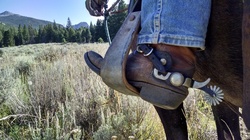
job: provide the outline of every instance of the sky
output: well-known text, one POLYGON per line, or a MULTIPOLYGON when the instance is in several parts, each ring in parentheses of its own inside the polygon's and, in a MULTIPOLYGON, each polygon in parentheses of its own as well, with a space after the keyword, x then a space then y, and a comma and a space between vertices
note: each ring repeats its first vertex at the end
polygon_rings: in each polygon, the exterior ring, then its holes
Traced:
MULTIPOLYGON (((68 16, 70 18, 72 25, 77 24, 81 22, 87 22, 89 25, 91 21, 95 25, 98 18, 91 16, 88 12, 85 7, 85 0, 0 0, 0 13, 7 11, 24 16, 45 20, 53 22, 54 21, 65 26, 67 23, 68 16)), ((115 1, 113 0, 109 0, 109 4, 111 7, 111 4, 115 1)), ((101 20, 104 17, 100 17, 101 20)))

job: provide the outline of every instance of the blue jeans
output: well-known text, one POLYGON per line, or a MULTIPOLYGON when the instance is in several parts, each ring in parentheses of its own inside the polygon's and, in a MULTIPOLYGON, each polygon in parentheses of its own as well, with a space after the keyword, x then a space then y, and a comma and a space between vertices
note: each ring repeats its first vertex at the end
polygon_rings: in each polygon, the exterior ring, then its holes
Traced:
POLYGON ((211 5, 211 0, 142 0, 141 21, 141 29, 139 33, 138 40, 138 44, 157 44, 161 43, 166 44, 178 46, 191 47, 205 49, 205 40, 210 13, 211 5))

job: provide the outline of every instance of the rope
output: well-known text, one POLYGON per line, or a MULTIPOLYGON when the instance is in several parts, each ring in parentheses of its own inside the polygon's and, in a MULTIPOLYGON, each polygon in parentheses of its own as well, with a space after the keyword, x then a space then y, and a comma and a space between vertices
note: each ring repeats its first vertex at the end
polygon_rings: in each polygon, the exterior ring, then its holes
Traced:
POLYGON ((110 35, 109 33, 108 22, 108 18, 110 14, 110 13, 113 14, 117 14, 125 11, 129 9, 127 8, 126 8, 122 10, 111 12, 119 2, 120 2, 120 0, 116 0, 116 2, 108 9, 107 10, 108 6, 107 3, 105 3, 104 8, 104 24, 106 36, 109 43, 110 45, 111 43, 110 35))
POLYGON ((107 22, 109 15, 109 13, 107 9, 108 5, 106 3, 104 6, 105 13, 104 11, 104 23, 106 36, 109 43, 110 45, 111 43, 110 34, 109 33, 108 22, 107 22))

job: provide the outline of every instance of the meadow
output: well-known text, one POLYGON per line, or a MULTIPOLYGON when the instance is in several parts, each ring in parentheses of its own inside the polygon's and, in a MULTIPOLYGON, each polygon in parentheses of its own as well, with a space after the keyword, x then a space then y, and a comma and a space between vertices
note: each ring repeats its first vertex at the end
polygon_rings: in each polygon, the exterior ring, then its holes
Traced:
MULTIPOLYGON (((124 140, 128 139, 145 140, 161 140, 166 139, 162 125, 152 105, 144 101, 138 97, 124 95, 107 87, 102 81, 102 79, 89 69, 85 63, 83 55, 86 51, 93 50, 104 55, 109 45, 107 43, 101 44, 86 44, 68 43, 66 44, 52 43, 42 44, 25 45, 14 47, 0 48, 0 139, 35 139, 33 140, 61 139, 106 140, 111 139, 124 140)), ((202 94, 197 91, 193 91, 187 98, 184 103, 185 107, 185 113, 187 120, 190 140, 211 140, 216 139, 216 130, 211 111, 211 107, 202 100, 202 94)))

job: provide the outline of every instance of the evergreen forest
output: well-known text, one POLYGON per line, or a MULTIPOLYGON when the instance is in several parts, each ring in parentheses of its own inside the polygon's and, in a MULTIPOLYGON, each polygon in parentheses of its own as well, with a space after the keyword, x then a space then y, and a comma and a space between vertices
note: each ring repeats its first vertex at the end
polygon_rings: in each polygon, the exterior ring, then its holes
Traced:
MULTIPOLYGON (((104 21, 99 19, 94 25, 91 21, 89 28, 82 27, 77 29, 73 28, 71 24, 70 18, 68 18, 66 28, 58 24, 54 21, 53 24, 48 24, 44 26, 41 26, 37 29, 29 25, 19 25, 18 28, 13 27, 0 23, 0 48, 4 47, 8 47, 15 46, 31 44, 46 43, 62 43, 73 42, 82 43, 107 42, 107 36, 105 32, 105 26, 104 21)), ((112 40, 122 24, 127 14, 125 11, 110 15, 109 14, 108 21, 109 33, 112 40)), ((124 1, 121 1, 118 6, 113 11, 120 11, 124 10, 127 6, 124 1)))

